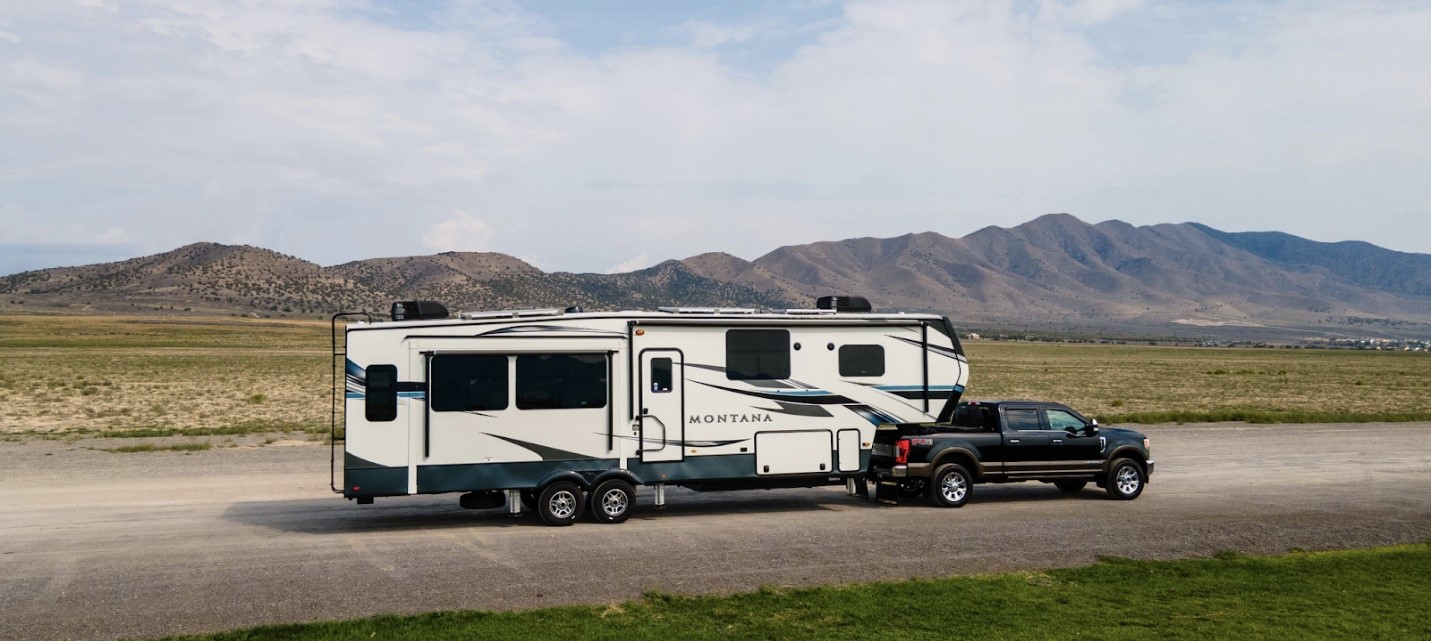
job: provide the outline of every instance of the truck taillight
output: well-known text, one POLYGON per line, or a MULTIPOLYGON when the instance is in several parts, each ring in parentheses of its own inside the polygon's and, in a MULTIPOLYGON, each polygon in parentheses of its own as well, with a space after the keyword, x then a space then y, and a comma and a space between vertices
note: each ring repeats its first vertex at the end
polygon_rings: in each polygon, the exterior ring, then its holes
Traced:
POLYGON ((910 441, 907 439, 898 439, 895 444, 896 462, 897 465, 906 465, 907 463, 910 451, 910 441))

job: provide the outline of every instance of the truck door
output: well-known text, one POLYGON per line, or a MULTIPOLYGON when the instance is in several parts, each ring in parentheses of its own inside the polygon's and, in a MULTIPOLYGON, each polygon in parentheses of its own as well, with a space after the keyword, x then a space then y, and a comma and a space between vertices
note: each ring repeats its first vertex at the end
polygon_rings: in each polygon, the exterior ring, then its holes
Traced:
POLYGON ((1001 410, 1004 427, 1004 451, 1006 464, 1005 469, 1008 474, 1015 475, 1022 473, 1042 473, 1048 466, 1052 435, 1044 422, 1041 410, 1035 407, 1005 407, 1001 410))
POLYGON ((684 377, 682 352, 674 349, 648 349, 641 351, 638 402, 640 433, 640 453, 642 462, 658 462, 681 461, 684 456, 684 377))
POLYGON ((1050 408, 1045 411, 1051 434, 1050 447, 1050 468, 1060 470, 1097 471, 1101 466, 1100 438, 1088 432, 1089 424, 1065 410, 1050 408))

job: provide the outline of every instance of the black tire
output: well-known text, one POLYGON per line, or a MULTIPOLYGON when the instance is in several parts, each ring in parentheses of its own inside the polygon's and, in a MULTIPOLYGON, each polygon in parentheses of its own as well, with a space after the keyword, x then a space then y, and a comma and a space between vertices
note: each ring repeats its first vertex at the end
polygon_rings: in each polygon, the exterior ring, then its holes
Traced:
POLYGON ((934 475, 930 490, 931 495, 935 504, 944 507, 961 507, 966 503, 972 493, 973 485, 972 477, 966 468, 956 463, 950 463, 939 468, 934 475))
POLYGON ((589 510, 594 520, 599 523, 620 523, 626 521, 634 504, 635 492, 634 487, 629 483, 620 479, 610 479, 598 484, 590 496, 589 505, 589 510))
POLYGON ((857 497, 866 500, 870 499, 870 494, 869 483, 865 477, 859 477, 855 479, 855 493, 857 497))
POLYGON ((1114 462, 1111 467, 1106 482, 1106 490, 1110 497, 1120 500, 1131 500, 1137 498, 1143 490, 1146 484, 1146 476, 1141 465, 1131 459, 1123 458, 1114 462))
POLYGON ((914 478, 904 480, 899 483, 899 493, 901 497, 910 498, 919 498, 927 495, 929 486, 925 479, 921 478, 914 478))
POLYGON ((1087 480, 1069 479, 1054 480, 1054 485, 1059 489, 1065 492, 1074 493, 1081 491, 1087 484, 1087 480))
POLYGON ((568 481, 557 481, 546 486, 539 495, 537 502, 537 511, 542 520, 548 525, 557 526, 570 526, 580 514, 582 509, 582 491, 576 484, 568 481))
POLYGON ((537 498, 535 490, 520 490, 520 500, 524 510, 531 512, 537 512, 537 498))

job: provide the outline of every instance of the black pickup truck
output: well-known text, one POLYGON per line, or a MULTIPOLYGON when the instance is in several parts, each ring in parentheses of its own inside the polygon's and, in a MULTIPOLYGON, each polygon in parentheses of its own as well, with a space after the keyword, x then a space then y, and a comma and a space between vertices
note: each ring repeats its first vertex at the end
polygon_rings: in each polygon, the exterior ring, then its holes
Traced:
POLYGON ((982 401, 959 403, 948 424, 887 424, 876 429, 869 474, 876 487, 876 497, 883 502, 897 503, 900 496, 913 497, 929 495, 938 506, 960 507, 968 500, 975 483, 1033 481, 1051 482, 1063 491, 1078 492, 1091 480, 1115 499, 1132 500, 1141 494, 1154 469, 1147 437, 1136 431, 1103 427, 1063 404, 1033 401, 982 401))

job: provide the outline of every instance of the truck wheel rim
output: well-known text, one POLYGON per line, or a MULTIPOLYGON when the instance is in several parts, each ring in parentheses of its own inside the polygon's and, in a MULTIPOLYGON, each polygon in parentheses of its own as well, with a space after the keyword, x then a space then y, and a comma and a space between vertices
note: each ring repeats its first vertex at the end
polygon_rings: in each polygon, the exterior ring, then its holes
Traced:
POLYGON ((947 501, 954 502, 961 500, 967 491, 967 487, 963 477, 957 474, 952 474, 944 478, 940 489, 943 496, 947 501))
POLYGON ((628 506, 627 496, 624 492, 617 490, 613 490, 606 493, 602 498, 601 502, 602 508, 606 515, 611 516, 618 516, 625 512, 628 506))
POLYGON ((568 491, 560 491, 553 494, 549 501, 549 509, 553 516, 564 519, 573 516, 576 510, 576 498, 574 494, 568 491))
POLYGON ((1116 481, 1116 484, 1120 492, 1124 494, 1130 494, 1137 490, 1139 486, 1138 472, 1133 466, 1125 466, 1119 470, 1116 481))

